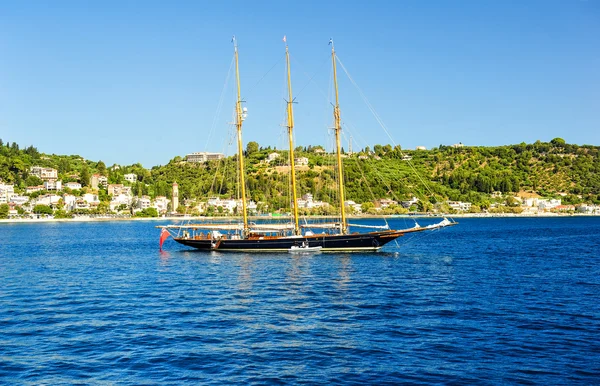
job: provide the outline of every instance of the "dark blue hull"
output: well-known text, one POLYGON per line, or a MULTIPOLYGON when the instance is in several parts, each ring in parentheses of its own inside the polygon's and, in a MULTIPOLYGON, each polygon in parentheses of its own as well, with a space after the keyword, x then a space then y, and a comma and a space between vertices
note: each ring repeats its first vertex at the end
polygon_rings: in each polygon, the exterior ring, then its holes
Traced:
POLYGON ((288 251, 292 246, 299 245, 305 242, 311 247, 321 247, 323 252, 347 251, 374 251, 378 250, 386 244, 411 231, 395 231, 387 231, 364 233, 358 233, 343 235, 318 235, 295 237, 285 237, 237 239, 223 239, 215 242, 209 239, 175 238, 178 243, 198 249, 203 250, 236 251, 251 252, 281 252, 288 251))

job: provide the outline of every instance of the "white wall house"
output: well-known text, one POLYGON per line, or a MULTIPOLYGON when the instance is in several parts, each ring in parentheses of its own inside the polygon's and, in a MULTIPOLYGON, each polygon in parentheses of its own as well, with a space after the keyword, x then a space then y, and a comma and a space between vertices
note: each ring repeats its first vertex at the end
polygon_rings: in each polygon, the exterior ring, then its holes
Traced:
POLYGON ((63 201, 64 205, 63 209, 66 211, 71 211, 75 209, 76 203, 78 199, 76 196, 69 194, 64 194, 63 197, 63 201))
POLYGON ((167 211, 168 205, 170 201, 167 197, 163 196, 157 196, 154 201, 154 203, 153 207, 156 208, 159 213, 162 213, 167 211))
POLYGON ((0 203, 8 203, 11 199, 11 197, 15 195, 14 190, 14 185, 11 184, 11 185, 0 183, 0 203))
POLYGON ((124 175, 124 179, 129 182, 134 183, 137 181, 137 175, 133 173, 129 173, 124 175))
POLYGON ((94 189, 98 189, 99 186, 106 188, 108 184, 108 177, 97 174, 94 174, 90 179, 90 184, 93 190, 94 189))
POLYGON ((108 195, 114 196, 118 195, 122 193, 122 188, 125 186, 122 184, 109 184, 107 187, 107 191, 108 195))
POLYGON ((92 205, 97 205, 100 203, 98 195, 93 194, 89 193, 86 193, 82 195, 82 199, 86 202, 92 205))
POLYGON ((40 185, 36 186, 30 186, 26 187, 26 194, 30 194, 36 192, 44 190, 44 185, 40 185))
POLYGON ((351 200, 347 200, 346 202, 345 200, 345 206, 346 208, 350 208, 354 213, 362 213, 362 206, 361 204, 357 204, 356 202, 351 200))
POLYGON ((68 182, 64 184, 65 187, 70 189, 73 190, 81 190, 82 186, 80 183, 76 182, 68 182))
POLYGON ((472 205, 470 202, 452 201, 447 201, 448 206, 452 209, 456 210, 457 211, 463 211, 465 212, 470 211, 472 205))
POLYGON ((151 207, 151 200, 149 196, 143 196, 140 198, 138 198, 137 203, 137 208, 143 210, 151 207))
POLYGON ((397 201, 390 199, 384 198, 376 201, 375 205, 376 207, 385 208, 390 206, 391 205, 397 205, 397 201))
POLYGON ((321 201, 314 201, 313 196, 311 193, 307 193, 300 197, 302 198, 297 200, 298 207, 301 208, 305 208, 310 209, 320 207, 324 207, 329 206, 329 204, 321 201))
POLYGON ((61 191, 62 189, 62 181, 52 180, 46 180, 43 185, 45 190, 50 190, 61 191))
POLYGON ((220 153, 200 152, 197 152, 186 155, 186 158, 187 162, 199 163, 203 163, 212 160, 219 160, 224 158, 224 154, 220 153))
POLYGON ((30 170, 31 174, 36 176, 43 180, 56 179, 58 178, 58 173, 56 169, 37 166, 33 166, 30 170))
POLYGON ((119 195, 114 195, 110 203, 109 202, 109 207, 111 211, 116 211, 118 207, 122 205, 126 205, 128 208, 131 204, 132 200, 131 196, 123 194, 117 194, 119 195))
POLYGON ((54 206, 58 203, 61 198, 62 197, 54 194, 47 194, 45 195, 39 196, 35 201, 35 205, 39 205, 54 206))
POLYGON ((539 209, 544 210, 549 210, 557 207, 561 205, 561 199, 551 199, 547 200, 543 199, 544 200, 540 199, 539 201, 538 199, 538 205, 539 209))
POLYGON ((241 200, 227 199, 221 200, 223 199, 217 198, 212 198, 207 201, 207 206, 211 206, 216 208, 218 207, 222 207, 226 212, 233 213, 234 210, 238 205, 241 206, 241 200))
POLYGON ((12 195, 11 199, 10 197, 10 202, 11 202, 18 206, 22 206, 23 205, 29 201, 29 197, 25 196, 17 195, 12 195))
POLYGON ((268 154, 267 159, 266 161, 270 163, 271 162, 279 158, 280 156, 280 154, 276 152, 271 152, 273 153, 268 154))
POLYGON ((308 165, 309 161, 307 157, 298 157, 300 158, 295 158, 295 160, 294 161, 296 166, 304 166, 308 165))

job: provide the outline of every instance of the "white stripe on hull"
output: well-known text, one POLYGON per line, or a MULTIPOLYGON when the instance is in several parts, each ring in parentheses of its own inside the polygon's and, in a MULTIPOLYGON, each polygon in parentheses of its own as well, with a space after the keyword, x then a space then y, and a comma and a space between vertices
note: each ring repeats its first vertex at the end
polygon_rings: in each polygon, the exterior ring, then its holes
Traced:
MULTIPOLYGON (((237 248, 233 249, 221 248, 216 249, 199 249, 201 250, 212 251, 235 252, 288 252, 290 248, 277 248, 261 249, 257 248, 247 249, 239 249, 237 248)), ((379 247, 363 247, 341 248, 322 248, 319 252, 348 252, 371 251, 377 251, 382 248, 381 246, 379 247)))

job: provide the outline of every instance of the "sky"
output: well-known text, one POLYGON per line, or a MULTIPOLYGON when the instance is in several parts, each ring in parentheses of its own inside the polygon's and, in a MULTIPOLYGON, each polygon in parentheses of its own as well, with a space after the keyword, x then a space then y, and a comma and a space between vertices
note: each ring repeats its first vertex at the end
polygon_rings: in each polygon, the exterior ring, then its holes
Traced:
POLYGON ((338 72, 344 148, 359 149, 377 144, 396 144, 405 149, 462 143, 466 145, 493 146, 564 138, 568 143, 600 145, 600 0, 460 1, 259 1, 35 1, 0 1, 0 138, 52 154, 76 154, 91 160, 124 165, 140 162, 146 167, 165 164, 172 158, 199 151, 236 152, 231 127, 235 95, 232 73, 233 45, 230 38, 235 34, 239 47, 241 93, 249 112, 243 127, 243 140, 280 149, 285 147, 285 45, 281 39, 286 35, 291 57, 296 144, 332 146, 331 37, 339 59, 338 72), (371 111, 379 115, 382 127, 371 111))

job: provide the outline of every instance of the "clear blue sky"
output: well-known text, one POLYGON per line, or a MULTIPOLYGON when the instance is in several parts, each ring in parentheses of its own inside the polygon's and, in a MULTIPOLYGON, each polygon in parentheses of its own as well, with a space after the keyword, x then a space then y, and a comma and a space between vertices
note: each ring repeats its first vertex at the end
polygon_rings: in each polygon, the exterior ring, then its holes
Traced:
MULTIPOLYGON (((256 141, 263 146, 283 147, 284 87, 283 35, 287 35, 292 55, 292 76, 296 98, 296 142, 301 145, 328 144, 327 129, 332 123, 328 94, 330 77, 329 38, 333 37, 339 57, 390 130, 393 140, 404 148, 462 142, 468 145, 503 145, 562 137, 569 143, 600 145, 600 1, 374 1, 370 2, 326 1, 240 1, 92 1, 59 1, 7 1, 0 3, 0 138, 26 146, 32 144, 47 153, 78 154, 88 159, 123 164, 140 162, 147 167, 165 163, 174 156, 197 151, 233 151, 227 145, 233 98, 232 82, 227 85, 221 114, 215 115, 233 55, 231 36, 235 34, 239 41, 242 90, 250 114, 244 126, 244 142, 256 141)), ((347 133, 353 134, 354 148, 390 143, 340 67, 340 102, 347 133)))

